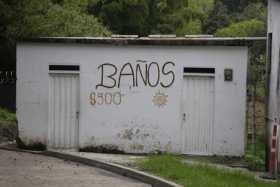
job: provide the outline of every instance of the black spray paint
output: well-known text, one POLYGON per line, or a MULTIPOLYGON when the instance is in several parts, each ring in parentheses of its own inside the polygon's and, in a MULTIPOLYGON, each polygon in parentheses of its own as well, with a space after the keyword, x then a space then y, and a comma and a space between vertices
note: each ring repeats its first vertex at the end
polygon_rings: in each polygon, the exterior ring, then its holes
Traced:
POLYGON ((113 64, 109 63, 105 63, 99 66, 98 67, 98 72, 100 76, 100 83, 96 85, 96 90, 100 87, 109 88, 116 88, 114 87, 120 88, 122 80, 126 78, 130 80, 131 84, 130 85, 134 87, 138 87, 140 83, 146 86, 152 87, 156 87, 160 86, 164 88, 171 87, 175 81, 175 75, 174 71, 175 63, 170 61, 164 63, 161 68, 160 63, 154 62, 150 62, 143 60, 137 60, 138 63, 133 68, 133 64, 129 63, 124 64, 118 71, 118 67, 113 64), (162 81, 164 77, 164 83, 162 81))

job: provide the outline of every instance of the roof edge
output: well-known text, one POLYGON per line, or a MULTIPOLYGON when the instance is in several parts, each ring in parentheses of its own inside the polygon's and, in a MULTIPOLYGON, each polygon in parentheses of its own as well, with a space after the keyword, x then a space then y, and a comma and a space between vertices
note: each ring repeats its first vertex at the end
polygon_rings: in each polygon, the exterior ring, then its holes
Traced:
POLYGON ((202 46, 206 45, 221 46, 249 46, 256 42, 265 42, 267 37, 221 37, 217 38, 213 37, 203 38, 188 38, 184 37, 168 38, 154 38, 150 37, 126 38, 99 37, 41 37, 39 38, 28 38, 22 39, 17 42, 22 43, 22 42, 33 43, 60 43, 83 44, 94 44, 117 45, 155 45, 178 46, 202 46))

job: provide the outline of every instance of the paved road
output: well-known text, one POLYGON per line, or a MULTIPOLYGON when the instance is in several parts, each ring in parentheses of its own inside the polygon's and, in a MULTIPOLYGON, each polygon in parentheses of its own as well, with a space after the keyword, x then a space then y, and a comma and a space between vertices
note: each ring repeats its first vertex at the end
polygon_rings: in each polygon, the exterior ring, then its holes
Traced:
POLYGON ((45 187, 49 186, 54 187, 85 187, 89 186, 98 187, 148 187, 149 185, 135 181, 130 179, 104 170, 83 165, 71 162, 49 157, 44 156, 40 155, 35 155, 27 153, 23 153, 0 150, 0 187, 31 187, 36 186, 45 187))

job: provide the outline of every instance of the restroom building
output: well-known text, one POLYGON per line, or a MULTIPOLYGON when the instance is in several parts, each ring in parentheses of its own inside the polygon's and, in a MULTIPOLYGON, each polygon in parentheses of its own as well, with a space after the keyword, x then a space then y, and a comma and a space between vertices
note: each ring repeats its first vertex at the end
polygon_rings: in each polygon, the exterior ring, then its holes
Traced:
POLYGON ((246 89, 248 54, 248 47, 253 42, 264 38, 169 38, 147 37, 115 38, 41 38, 25 40, 18 43, 17 48, 17 113, 19 136, 25 144, 41 143, 46 144, 48 149, 63 149, 96 148, 100 147, 122 151, 128 153, 149 153, 161 151, 182 154, 244 156, 246 133, 246 89))

